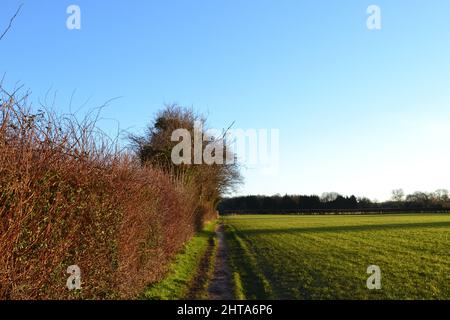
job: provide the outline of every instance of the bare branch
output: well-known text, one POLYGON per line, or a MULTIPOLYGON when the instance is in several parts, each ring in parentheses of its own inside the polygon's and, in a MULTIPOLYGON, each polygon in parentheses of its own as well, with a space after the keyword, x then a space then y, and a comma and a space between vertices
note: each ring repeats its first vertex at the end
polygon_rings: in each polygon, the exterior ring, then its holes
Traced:
POLYGON ((14 15, 12 17, 9 22, 9 24, 2 34, 0 36, 0 42, 6 34, 10 29, 12 26, 13 22, 19 13, 23 5, 23 2, 18 8, 14 15))

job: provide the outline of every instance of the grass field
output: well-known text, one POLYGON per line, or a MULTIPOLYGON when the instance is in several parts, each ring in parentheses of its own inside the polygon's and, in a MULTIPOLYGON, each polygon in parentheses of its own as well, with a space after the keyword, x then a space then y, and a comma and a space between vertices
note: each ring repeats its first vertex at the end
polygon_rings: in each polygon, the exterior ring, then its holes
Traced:
POLYGON ((407 214, 401 215, 329 216, 282 216, 268 215, 228 216, 223 218, 232 266, 236 297, 251 299, 259 298, 290 299, 450 299, 450 215, 436 214, 407 214), (368 265, 378 265, 382 271, 381 290, 369 290, 365 284, 370 275, 366 273, 368 265))

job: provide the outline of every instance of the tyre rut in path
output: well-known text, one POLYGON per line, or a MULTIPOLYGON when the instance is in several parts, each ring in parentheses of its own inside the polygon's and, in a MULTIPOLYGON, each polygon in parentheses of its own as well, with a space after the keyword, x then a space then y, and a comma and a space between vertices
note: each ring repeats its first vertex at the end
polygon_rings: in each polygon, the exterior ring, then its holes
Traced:
POLYGON ((213 278, 211 280, 208 290, 208 295, 210 300, 231 300, 235 298, 233 293, 232 272, 230 266, 230 259, 228 249, 225 240, 224 227, 221 223, 216 229, 217 243, 217 250, 216 254, 213 278))

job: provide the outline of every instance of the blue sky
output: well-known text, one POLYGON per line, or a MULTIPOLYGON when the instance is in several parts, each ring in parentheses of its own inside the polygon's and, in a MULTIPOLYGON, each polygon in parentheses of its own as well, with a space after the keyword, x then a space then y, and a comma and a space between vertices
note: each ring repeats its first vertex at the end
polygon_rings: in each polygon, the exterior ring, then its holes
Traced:
POLYGON ((224 128, 234 121, 237 128, 280 129, 280 169, 277 175, 267 176, 252 168, 242 170, 246 181, 240 194, 264 194, 285 193, 308 194, 330 191, 359 195, 381 200, 388 198, 392 189, 401 187, 407 192, 450 188, 450 125, 450 46, 449 1, 399 1, 337 1, 263 0, 253 1, 223 0, 128 0, 104 1, 2 0, 0 14, 1 30, 21 2, 24 6, 11 31, 0 43, 0 74, 5 74, 5 86, 10 88, 19 82, 32 90, 34 101, 44 100, 48 91, 50 103, 56 93, 56 107, 65 112, 74 91, 74 105, 98 106, 110 98, 119 97, 104 112, 101 126, 113 133, 119 120, 121 129, 139 132, 163 104, 175 102, 207 113, 211 127, 224 128), (368 30, 366 9, 373 3, 381 8, 382 30, 368 30), (81 30, 68 30, 66 9, 71 3, 81 7, 81 30))

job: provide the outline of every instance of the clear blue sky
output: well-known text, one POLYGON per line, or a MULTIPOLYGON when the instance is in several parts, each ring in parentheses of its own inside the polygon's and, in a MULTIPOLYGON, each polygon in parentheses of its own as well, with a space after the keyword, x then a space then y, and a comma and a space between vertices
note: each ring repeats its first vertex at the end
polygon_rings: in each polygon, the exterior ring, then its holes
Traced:
MULTIPOLYGON (((242 171, 247 181, 240 192, 264 194, 285 193, 308 194, 329 191, 367 196, 381 200, 388 198, 393 188, 403 188, 407 193, 419 190, 432 191, 438 188, 450 188, 450 27, 450 0, 409 1, 249 0, 116 0, 112 1, 72 0, 2 0, 0 7, 1 31, 20 2, 25 4, 10 33, 0 44, 0 74, 5 74, 5 85, 11 88, 17 81, 33 91, 33 100, 44 99, 47 91, 57 94, 57 107, 66 111, 72 93, 76 90, 74 105, 81 105, 89 98, 88 106, 94 107, 111 98, 121 96, 104 111, 104 117, 119 120, 122 129, 139 132, 164 103, 176 102, 208 114, 210 126, 217 128, 227 127, 233 120, 238 128, 278 128, 280 132, 280 170, 277 176, 265 176, 252 169, 242 171), (382 30, 371 31, 366 28, 366 9, 371 3, 381 7, 382 30), (66 27, 66 8, 71 4, 80 5, 82 29, 69 31, 66 27)), ((110 131, 117 125, 113 120, 104 120, 101 125, 110 131)))

